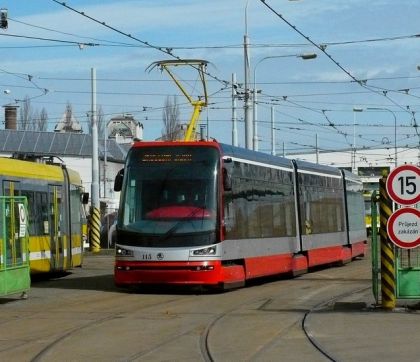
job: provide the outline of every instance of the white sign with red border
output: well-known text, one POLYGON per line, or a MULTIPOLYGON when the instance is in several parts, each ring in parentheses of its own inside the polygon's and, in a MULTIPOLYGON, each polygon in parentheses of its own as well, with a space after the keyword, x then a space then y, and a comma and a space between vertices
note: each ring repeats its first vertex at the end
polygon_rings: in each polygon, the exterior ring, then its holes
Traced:
POLYGON ((414 208, 407 207, 396 210, 389 218, 387 224, 387 232, 390 239, 395 245, 401 248, 408 249, 414 248, 420 245, 420 210, 414 208))
POLYGON ((402 205, 414 205, 420 202, 420 167, 413 165, 401 165, 392 170, 386 180, 386 190, 391 199, 395 202, 402 205))
POLYGON ((26 227, 27 223, 26 216, 26 211, 24 206, 25 205, 20 203, 18 204, 19 216, 19 237, 25 237, 26 233, 26 227))

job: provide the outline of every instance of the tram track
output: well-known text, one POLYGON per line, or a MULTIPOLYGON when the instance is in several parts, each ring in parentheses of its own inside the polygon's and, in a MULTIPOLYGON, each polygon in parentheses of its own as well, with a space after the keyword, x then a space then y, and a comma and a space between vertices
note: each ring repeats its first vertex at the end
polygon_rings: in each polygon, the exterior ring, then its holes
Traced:
MULTIPOLYGON (((159 353, 159 351, 189 335, 193 336, 197 335, 197 331, 203 330, 199 335, 199 342, 201 357, 205 362, 215 362, 219 360, 213 346, 210 344, 210 336, 214 331, 218 324, 225 318, 231 317, 236 314, 242 309, 252 306, 251 310, 263 311, 272 302, 273 298, 278 298, 278 295, 273 295, 271 287, 262 285, 263 295, 256 298, 248 299, 232 306, 228 309, 214 315, 204 324, 197 321, 192 327, 179 333, 174 334, 169 337, 150 347, 129 355, 124 358, 125 361, 136 361, 148 356, 152 356, 159 353)), ((327 348, 317 341, 307 323, 309 317, 315 312, 336 301, 367 289, 365 288, 357 288, 333 297, 322 300, 305 312, 301 309, 297 316, 290 322, 282 326, 272 338, 268 340, 250 355, 248 361, 258 360, 264 356, 266 352, 274 346, 292 330, 299 326, 309 342, 317 351, 330 361, 335 361, 339 360, 329 353, 327 348)), ((59 345, 84 330, 88 330, 113 321, 132 311, 131 306, 128 306, 117 313, 113 313, 102 318, 97 319, 68 331, 49 343, 31 359, 31 362, 41 362, 59 345)), ((151 305, 146 305, 136 310, 136 312, 144 312, 149 309, 156 314, 156 308, 167 307, 167 309, 183 303, 189 300, 189 296, 182 296, 182 297, 165 301, 151 305)), ((268 312, 274 313, 278 311, 267 309, 268 312)), ((289 308, 286 304, 285 311, 289 308)), ((241 292, 235 291, 231 293, 241 292)))
POLYGON ((325 347, 316 339, 306 323, 310 315, 316 311, 332 303, 344 298, 360 292, 368 290, 371 287, 365 287, 363 288, 359 288, 339 295, 324 301, 316 305, 311 309, 305 313, 303 317, 301 322, 301 326, 302 330, 307 338, 310 342, 315 348, 317 350, 331 362, 336 362, 340 360, 334 356, 329 352, 328 352, 326 347, 325 347))
POLYGON ((107 321, 117 318, 117 316, 109 316, 107 317, 92 321, 86 324, 75 328, 71 330, 57 338, 52 342, 47 345, 37 354, 29 361, 34 362, 41 362, 45 356, 51 352, 55 346, 76 333, 84 329, 90 328, 95 325, 98 325, 107 321))
POLYGON ((312 361, 337 360, 330 353, 321 321, 323 309, 327 310, 330 304, 360 290, 366 283, 356 265, 346 268, 324 269, 298 278, 278 280, 274 279, 262 280, 244 288, 221 293, 195 293, 187 288, 181 293, 170 289, 140 290, 136 293, 119 292, 115 290, 96 290, 90 284, 88 290, 68 289, 65 280, 59 280, 51 285, 34 288, 32 299, 5 306, 13 314, 3 324, 3 330, 10 330, 17 338, 12 338, 5 333, 1 338, 0 360, 17 358, 33 362, 46 362, 64 358, 75 361, 93 360, 110 361, 122 360, 127 361, 179 360, 214 361, 240 360, 247 361, 275 360, 278 355, 287 356, 288 351, 304 349, 304 355, 312 361))
MULTIPOLYGON (((268 311, 274 313, 285 313, 296 312, 297 316, 289 322, 282 325, 272 337, 268 339, 251 353, 246 360, 255 361, 263 359, 267 352, 280 342, 279 341, 287 337, 292 330, 300 329, 308 341, 315 349, 319 353, 330 361, 337 361, 339 360, 329 353, 327 348, 317 341, 307 323, 309 316, 313 313, 336 301, 352 295, 370 289, 365 287, 362 288, 358 287, 340 294, 320 301, 308 309, 302 308, 296 308, 288 310, 287 306, 281 311, 276 310, 268 311)), ((261 299, 249 300, 219 314, 212 318, 207 325, 200 338, 200 349, 204 362, 215 362, 221 359, 216 358, 217 353, 214 350, 215 346, 212 346, 210 342, 211 335, 217 327, 218 323, 222 322, 223 319, 229 317, 245 306, 254 304, 259 300, 261 304, 258 310, 262 311, 270 304, 273 299, 280 297, 275 295, 271 295, 269 290, 268 295, 261 299)), ((323 280, 330 282, 328 277, 323 280)))
MULTIPOLYGON (((209 343, 209 336, 211 331, 213 327, 219 320, 223 318, 227 315, 237 310, 241 307, 248 304, 252 304, 261 299, 259 298, 254 300, 245 302, 235 306, 235 307, 224 312, 219 314, 210 321, 203 332, 200 337, 200 350, 203 358, 205 362, 215 362, 214 356, 212 354, 211 349, 209 343)), ((266 299, 262 303, 266 303, 266 299)))
MULTIPOLYGON (((76 327, 67 330, 63 333, 58 335, 38 352, 29 360, 32 362, 40 362, 50 355, 54 353, 54 349, 68 340, 84 331, 88 331, 91 329, 116 320, 121 318, 133 311, 133 305, 125 302, 125 308, 121 308, 116 312, 105 312, 106 316, 99 318, 93 317, 94 319, 76 327)), ((148 304, 135 308, 136 312, 146 311, 151 308, 172 307, 177 303, 181 303, 189 297, 182 296, 178 298, 171 297, 169 300, 159 302, 155 302, 152 304, 148 304)), ((129 361, 134 360, 142 355, 139 354, 125 360, 129 361)), ((104 299, 115 302, 115 295, 104 299)), ((86 299, 74 304, 86 303, 86 299)), ((24 343, 33 343, 35 340, 28 340, 24 343)), ((96 314, 99 316, 103 316, 104 312, 96 314)), ((91 318, 93 313, 88 313, 91 318)), ((94 299, 89 298, 91 302, 94 299)), ((13 350, 12 346, 9 350, 13 350)), ((123 298, 126 295, 122 294, 123 298)), ((16 347, 24 345, 22 344, 16 347)))

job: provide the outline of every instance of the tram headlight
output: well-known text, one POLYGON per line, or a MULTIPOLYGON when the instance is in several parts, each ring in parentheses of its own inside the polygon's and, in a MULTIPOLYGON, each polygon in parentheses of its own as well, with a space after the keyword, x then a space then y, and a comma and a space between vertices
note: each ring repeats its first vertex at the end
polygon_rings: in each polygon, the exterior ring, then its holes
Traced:
POLYGON ((212 256, 216 255, 216 246, 212 246, 210 247, 194 250, 193 249, 192 254, 195 256, 201 256, 208 255, 212 256))
POLYGON ((116 256, 133 256, 134 254, 132 250, 125 249, 121 247, 117 247, 116 250, 116 256))

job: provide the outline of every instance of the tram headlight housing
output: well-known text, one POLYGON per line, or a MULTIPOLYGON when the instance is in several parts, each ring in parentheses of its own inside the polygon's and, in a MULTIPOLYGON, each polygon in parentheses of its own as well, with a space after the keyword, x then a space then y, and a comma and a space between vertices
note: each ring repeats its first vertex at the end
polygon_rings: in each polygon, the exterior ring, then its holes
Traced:
POLYGON ((210 247, 194 250, 192 251, 192 255, 195 256, 215 256, 216 254, 216 246, 212 246, 210 247))
POLYGON ((130 257, 134 256, 133 250, 129 250, 121 247, 117 247, 116 250, 116 256, 119 256, 130 257))

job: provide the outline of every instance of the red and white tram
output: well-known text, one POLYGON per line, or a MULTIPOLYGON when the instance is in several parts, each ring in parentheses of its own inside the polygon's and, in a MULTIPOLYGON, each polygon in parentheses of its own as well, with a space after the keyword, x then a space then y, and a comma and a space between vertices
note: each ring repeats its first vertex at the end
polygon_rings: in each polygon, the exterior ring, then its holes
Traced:
POLYGON ((253 278, 284 273, 299 274, 314 266, 332 263, 345 263, 365 253, 366 236, 362 183, 357 176, 335 168, 282 158, 214 142, 136 142, 129 151, 125 166, 116 177, 114 190, 121 191, 119 215, 113 238, 116 245, 115 282, 118 287, 143 284, 164 284, 217 286, 225 288, 244 285, 246 281, 253 278))

